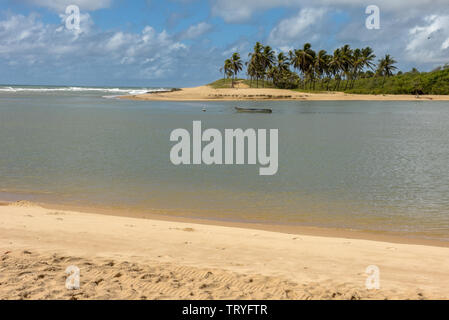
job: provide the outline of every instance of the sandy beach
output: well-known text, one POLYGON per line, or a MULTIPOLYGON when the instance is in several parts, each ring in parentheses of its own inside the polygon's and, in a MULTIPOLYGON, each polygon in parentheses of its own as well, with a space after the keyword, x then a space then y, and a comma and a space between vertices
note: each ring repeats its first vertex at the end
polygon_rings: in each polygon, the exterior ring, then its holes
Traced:
POLYGON ((445 299, 449 298, 449 248, 445 247, 284 233, 242 228, 172 221, 165 221, 50 209, 25 202, 3 203, 0 207, 0 299, 445 299), (81 285, 80 290, 66 290, 66 268, 74 265, 80 269, 81 285), (373 265, 380 269, 380 290, 367 290, 365 285, 367 277, 366 268, 373 265))
POLYGON ((123 96, 119 98, 126 99, 148 101, 211 101, 222 100, 226 101, 245 100, 288 100, 321 101, 434 101, 449 101, 449 96, 445 95, 425 95, 421 96, 405 95, 370 95, 348 94, 341 92, 317 93, 303 93, 296 91, 279 89, 238 87, 233 89, 215 89, 210 86, 202 86, 191 88, 184 88, 178 91, 157 93, 159 92, 137 95, 123 96))

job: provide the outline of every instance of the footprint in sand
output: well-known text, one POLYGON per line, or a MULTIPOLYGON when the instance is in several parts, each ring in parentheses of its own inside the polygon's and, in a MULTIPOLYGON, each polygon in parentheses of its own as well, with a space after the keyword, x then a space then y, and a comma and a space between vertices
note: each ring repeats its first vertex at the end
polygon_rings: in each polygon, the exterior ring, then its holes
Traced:
POLYGON ((65 215, 65 213, 57 212, 51 212, 47 213, 47 215, 54 216, 60 216, 65 215))

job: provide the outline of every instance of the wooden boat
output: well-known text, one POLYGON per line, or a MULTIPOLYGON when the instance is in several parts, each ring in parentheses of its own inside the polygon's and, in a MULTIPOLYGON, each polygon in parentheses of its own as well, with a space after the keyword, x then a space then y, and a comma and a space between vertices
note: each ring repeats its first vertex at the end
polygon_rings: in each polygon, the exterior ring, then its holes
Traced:
POLYGON ((251 108, 247 108, 235 107, 235 108, 237 112, 248 113, 272 113, 272 109, 265 109, 251 108))

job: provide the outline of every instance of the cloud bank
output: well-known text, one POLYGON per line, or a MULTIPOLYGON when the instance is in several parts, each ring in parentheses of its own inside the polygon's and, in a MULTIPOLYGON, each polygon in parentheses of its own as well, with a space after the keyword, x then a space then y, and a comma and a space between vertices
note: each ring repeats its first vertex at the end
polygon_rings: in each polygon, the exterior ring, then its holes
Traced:
POLYGON ((112 0, 18 0, 24 3, 41 7, 50 8, 48 9, 54 10, 58 12, 62 12, 70 5, 77 5, 81 10, 86 11, 92 11, 107 8, 112 4, 112 0))

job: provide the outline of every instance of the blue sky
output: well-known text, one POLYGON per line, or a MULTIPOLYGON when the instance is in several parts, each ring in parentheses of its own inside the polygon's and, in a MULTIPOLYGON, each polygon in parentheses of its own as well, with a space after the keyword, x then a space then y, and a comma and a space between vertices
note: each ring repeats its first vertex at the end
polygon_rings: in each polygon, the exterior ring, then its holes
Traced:
POLYGON ((126 1, 122 0, 3 0, 0 4, 0 84, 35 84, 121 86, 193 86, 210 82, 220 77, 219 69, 225 58, 238 50, 245 59, 257 40, 270 45, 278 51, 301 47, 306 42, 310 42, 315 50, 324 49, 331 52, 337 47, 347 43, 354 47, 372 46, 379 58, 386 53, 392 54, 403 71, 415 66, 424 72, 449 62, 449 7, 446 0, 380 0, 376 1, 334 0, 174 0, 167 1, 147 0, 126 1), (381 9, 381 29, 368 31, 365 26, 365 7, 374 3, 381 9), (65 25, 67 5, 77 5, 80 9, 81 18, 79 30, 68 30, 65 25))

